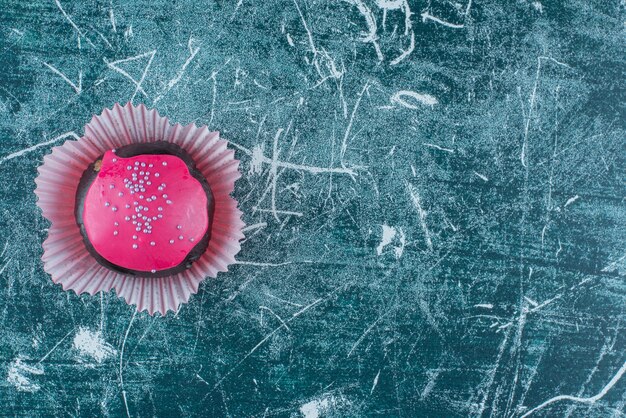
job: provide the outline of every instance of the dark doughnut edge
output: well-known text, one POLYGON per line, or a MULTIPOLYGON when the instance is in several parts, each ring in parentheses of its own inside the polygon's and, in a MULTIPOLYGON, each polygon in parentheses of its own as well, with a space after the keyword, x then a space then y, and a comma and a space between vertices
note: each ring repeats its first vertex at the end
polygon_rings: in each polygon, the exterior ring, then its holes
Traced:
POLYGON ((205 234, 192 249, 184 260, 176 266, 169 269, 159 270, 154 273, 129 269, 114 264, 100 256, 88 239, 83 221, 84 203, 89 188, 97 177, 98 173, 94 168, 96 163, 102 159, 102 154, 94 162, 89 165, 82 175, 78 185, 75 200, 75 218, 87 250, 96 261, 103 266, 113 271, 132 276, 154 278, 166 277, 180 273, 190 268, 194 262, 201 257, 208 247, 211 234, 215 202, 210 186, 202 174, 196 169, 194 161, 185 150, 173 143, 162 141, 157 142, 127 145, 116 149, 115 154, 123 159, 141 155, 165 154, 175 156, 184 161, 192 176, 199 181, 207 197, 208 228, 205 234))

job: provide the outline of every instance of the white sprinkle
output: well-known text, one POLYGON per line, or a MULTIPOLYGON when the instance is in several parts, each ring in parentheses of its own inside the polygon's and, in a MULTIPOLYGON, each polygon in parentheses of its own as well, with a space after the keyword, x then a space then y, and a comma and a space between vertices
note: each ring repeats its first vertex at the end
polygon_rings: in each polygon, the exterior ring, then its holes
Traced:
POLYGON ((153 166, 153 164, 151 163, 147 166, 150 168, 154 167, 153 166))
POLYGON ((179 230, 182 229, 182 225, 178 225, 175 227, 179 230))
POLYGON ((143 209, 144 211, 148 211, 148 207, 144 207, 143 209))
POLYGON ((125 219, 127 221, 129 221, 131 218, 128 216, 126 216, 125 219))
POLYGON ((110 206, 110 202, 105 202, 104 206, 105 204, 105 207, 109 207, 110 206))
POLYGON ((196 240, 194 238, 190 238, 189 240, 190 242, 194 242, 196 240))
POLYGON ((136 171, 138 170, 138 167, 134 167, 133 170, 136 171))
POLYGON ((113 163, 116 163, 117 161, 116 157, 115 159, 114 157, 112 160, 113 163))
POLYGON ((144 229, 143 232, 144 233, 146 234, 150 232, 146 229, 144 229))
POLYGON ((159 211, 163 211, 163 208, 162 207, 158 207, 157 210, 159 211))
POLYGON ((139 221, 137 224, 138 227, 141 227, 142 225, 141 221, 140 223, 139 221))
POLYGON ((148 202, 152 202, 152 199, 151 198, 147 198, 146 201, 148 202))
POLYGON ((139 195, 139 199, 143 199, 145 197, 143 195, 139 195))
POLYGON ((137 244, 133 244, 132 247, 133 249, 137 249, 138 247, 138 245, 137 244))
POLYGON ((136 219, 137 217, 137 215, 132 215, 132 219, 136 219))
POLYGON ((140 171, 139 174, 139 175, 143 176, 144 175, 144 171, 140 171))
POLYGON ((123 197, 124 195, 124 193, 123 192, 119 192, 118 195, 119 197, 123 197))
POLYGON ((118 235, 118 231, 117 230, 113 232, 113 235, 116 236, 118 235))
POLYGON ((133 235, 132 239, 133 238, 135 240, 139 239, 138 238, 138 236, 137 235, 133 235))
POLYGON ((152 268, 151 273, 155 274, 153 273, 156 273, 156 271, 157 270, 153 269, 152 268))
POLYGON ((127 170, 131 170, 133 168, 130 166, 131 165, 127 166, 127 170))
POLYGON ((170 244, 174 244, 175 241, 172 239, 170 240, 169 241, 170 244))
POLYGON ((152 220, 156 220, 157 218, 158 217, 154 216, 153 215, 152 220))
POLYGON ((114 223, 114 226, 119 226, 119 224, 116 220, 114 223))
POLYGON ((125 185, 126 188, 129 188, 130 186, 127 182, 125 185))
POLYGON ((165 161, 163 161, 162 164, 163 166, 167 166, 167 162, 165 161))
POLYGON ((177 238, 179 238, 179 240, 183 240, 184 237, 181 235, 177 238))
POLYGON ((146 165, 146 164, 142 162, 141 165, 141 167, 145 167, 146 165))
POLYGON ((136 201, 134 201, 133 204, 135 206, 137 206, 139 203, 136 201))
POLYGON ((151 185, 152 184, 149 180, 148 182, 147 180, 146 185, 151 185))
POLYGON ((154 195, 151 196, 152 200, 156 200, 158 198, 154 195))
POLYGON ((109 187, 111 189, 112 189, 116 186, 114 184, 110 184, 109 187))
POLYGON ((167 194, 163 194, 162 197, 166 199, 168 196, 167 194))
POLYGON ((125 204, 125 208, 127 208, 127 209, 131 207, 130 204, 125 204))
POLYGON ((163 218, 163 215, 162 214, 158 214, 157 216, 159 219, 163 218))
POLYGON ((155 246, 157 244, 153 241, 151 241, 150 244, 151 246, 155 246))
POLYGON ((166 200, 167 205, 168 204, 172 204, 172 201, 170 200, 166 200))
POLYGON ((158 172, 154 174, 155 177, 159 177, 160 175, 158 172))
POLYGON ((141 229, 142 228, 138 227, 135 229, 137 232, 141 231, 141 229))
POLYGON ((112 209, 113 212, 115 212, 119 209, 115 206, 113 206, 112 209))
POLYGON ((135 161, 134 165, 137 166, 140 164, 138 161, 135 161))
POLYGON ((164 190, 162 186, 159 186, 158 189, 159 191, 163 191, 164 190))

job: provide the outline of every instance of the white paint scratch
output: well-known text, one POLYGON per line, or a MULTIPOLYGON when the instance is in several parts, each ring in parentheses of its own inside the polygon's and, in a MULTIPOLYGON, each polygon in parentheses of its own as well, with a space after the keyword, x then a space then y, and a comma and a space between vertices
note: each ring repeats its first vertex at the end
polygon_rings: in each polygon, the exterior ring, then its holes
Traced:
POLYGON ((131 81, 135 85, 135 89, 130 99, 131 103, 138 92, 139 92, 148 98, 148 95, 143 88, 142 84, 148 71, 150 67, 157 50, 153 50, 136 56, 110 62, 105 59, 103 59, 107 66, 112 69, 119 73, 131 81), (130 74, 123 69, 117 65, 121 64, 134 61, 148 57, 149 57, 148 61, 143 71, 139 81, 135 80, 130 74))
POLYGON ((432 15, 426 11, 421 14, 422 20, 424 23, 425 21, 430 20, 437 23, 447 27, 458 29, 462 28, 465 26, 462 24, 454 24, 443 20, 439 18, 432 15))
POLYGON ((78 77, 78 85, 77 85, 71 81, 68 77, 53 66, 47 63, 42 61, 44 65, 50 69, 53 72, 58 75, 73 88, 77 95, 80 95, 82 91, 82 70, 79 70, 78 77))
POLYGON ((398 259, 402 256, 404 249, 406 245, 406 237, 402 229, 399 229, 399 237, 400 245, 394 247, 394 254, 395 252, 396 259, 398 259))
POLYGON ((60 0, 55 0, 55 3, 63 15, 73 28, 77 31, 80 36, 84 37, 91 46, 95 48, 95 46, 91 41, 74 22, 66 12, 63 8, 59 1, 60 0))
POLYGON ((243 228, 241 231, 242 232, 250 231, 251 230, 263 228, 267 226, 267 223, 265 222, 261 222, 255 224, 249 225, 243 228))
POLYGON ((81 138, 74 132, 69 131, 54 138, 50 140, 40 143, 19 151, 15 152, 4 157, 0 158, 0 166, 5 162, 21 156, 42 147, 49 145, 66 138, 71 137, 77 140, 81 138))
POLYGON ((384 248, 391 243, 393 239, 396 235, 396 229, 385 224, 382 224, 382 238, 376 250, 379 257, 382 253, 384 248))
POLYGON ((51 355, 51 353, 55 351, 58 347, 74 330, 75 329, 72 329, 47 352, 37 363, 38 364, 42 363, 43 361, 51 355))
POLYGON ((315 399, 300 406, 300 411, 305 418, 318 418, 324 414, 328 413, 332 407, 336 404, 335 397, 331 396, 329 397, 324 397, 319 399, 315 399))
POLYGON ((398 259, 402 256, 406 242, 406 238, 404 233, 401 228, 395 229, 397 228, 382 224, 382 234, 381 241, 377 247, 376 250, 378 256, 382 255, 385 247, 393 243, 396 236, 400 242, 400 245, 396 246, 393 246, 396 259, 398 259))
POLYGON ((412 13, 409 7, 408 0, 401 0, 401 7, 404 11, 405 15, 405 35, 408 35, 410 32, 410 41, 409 48, 401 53, 401 54, 390 62, 390 65, 397 65, 409 56, 413 51, 415 47, 415 34, 412 25, 411 17, 412 13))
POLYGON ((581 397, 566 395, 558 395, 546 401, 522 415, 520 418, 525 418, 553 403, 564 400, 589 404, 593 404, 604 397, 608 392, 621 378, 626 371, 626 362, 625 362, 610 381, 604 386, 600 392, 593 396, 589 397, 581 397))
POLYGON ((294 216, 301 217, 304 215, 302 212, 283 210, 279 210, 274 207, 271 209, 266 209, 258 208, 257 206, 253 206, 253 211, 264 212, 270 212, 275 215, 279 214, 290 215, 294 216))
POLYGON ((191 62, 200 50, 200 47, 193 48, 192 45, 193 38, 189 38, 188 47, 190 51, 190 55, 179 70, 174 78, 171 79, 167 84, 166 90, 155 98, 153 104, 157 103, 180 81, 187 67, 191 62))
POLYGON ((123 375, 123 358, 125 347, 126 342, 131 328, 136 316, 137 312, 138 311, 134 310, 128 326, 123 339, 119 359, 119 374, 122 397, 127 415, 128 418, 130 418, 130 414, 127 400, 126 393, 124 386, 123 375))
POLYGON ((377 26, 375 18, 371 10, 366 6, 362 0, 349 0, 352 4, 356 5, 358 9, 361 14, 365 19, 369 31, 362 40, 362 42, 367 43, 372 43, 376 52, 379 61, 383 61, 384 57, 380 48, 377 42, 378 38, 377 33, 377 26))
POLYGON ((415 35, 413 31, 411 31, 409 48, 401 53, 401 54, 390 62, 390 65, 396 65, 403 61, 405 59, 412 53, 415 48, 415 35))
POLYGON ((396 93, 390 98, 391 103, 395 103, 410 109, 419 109, 421 105, 433 106, 439 103, 437 99, 433 96, 428 94, 423 94, 408 90, 401 90, 396 93), (410 98, 410 101, 406 100, 406 98, 410 98))
POLYGON ((435 144, 427 143, 423 143, 423 145, 428 147, 436 149, 442 151, 452 153, 456 152, 454 150, 449 148, 445 148, 435 144))
POLYGON ((387 310, 387 312, 378 317, 374 322, 370 324, 362 334, 353 345, 349 352, 348 351, 347 357, 349 358, 355 350, 365 338, 375 327, 379 322, 389 314, 393 310, 387 310))
POLYGON ((295 313, 282 324, 269 333, 258 343, 236 364, 224 375, 220 378, 213 388, 205 397, 217 389, 225 379, 245 361, 249 357, 268 340, 285 326, 313 307, 326 300, 344 286, 338 287, 323 298, 320 298, 307 305, 295 313))
POLYGON ((113 9, 114 8, 110 7, 109 12, 109 16, 112 27, 113 32, 117 32, 116 26, 116 22, 113 9))
POLYGON ((81 355, 85 357, 90 357, 98 363, 102 363, 106 359, 115 355, 117 352, 114 347, 107 343, 104 339, 101 332, 99 330, 93 331, 86 327, 80 327, 74 338, 73 347, 78 350, 81 355))
POLYGON ((575 195, 575 196, 567 200, 564 206, 565 207, 566 207, 573 203, 579 199, 579 195, 575 195))
MULTIPOLYGON (((308 172, 312 174, 330 173, 343 174, 347 174, 353 177, 357 176, 356 170, 344 167, 333 168, 329 168, 297 164, 277 160, 276 163, 278 167, 286 168, 295 170, 308 172)), ((272 164, 272 160, 264 155, 259 148, 255 150, 257 156, 254 156, 252 151, 247 148, 233 142, 229 140, 229 143, 249 156, 253 156, 255 164, 272 164)))
POLYGON ((489 180, 488 177, 482 174, 475 171, 474 170, 474 174, 482 180, 486 182, 489 180))
POLYGON ((606 266, 602 269, 602 272, 608 272, 612 273, 617 271, 619 275, 624 276, 626 275, 626 254, 619 258, 614 261, 612 261, 606 266))
POLYGON ((410 183, 406 182, 407 187, 414 206, 418 213, 421 226, 425 236, 426 243, 430 251, 434 250, 433 249, 433 245, 431 239, 431 235, 426 223, 426 219, 427 213, 422 207, 419 195, 416 188, 410 183))
POLYGON ((437 368, 439 369, 429 371, 428 373, 429 379, 427 383, 422 391, 420 395, 420 400, 423 400, 427 398, 434 388, 436 384, 437 379, 441 373, 441 368, 437 368))
POLYGON ((355 116, 360 104, 364 92, 368 89, 369 85, 369 80, 363 87, 358 96, 354 106, 349 120, 348 125, 344 134, 340 151, 340 159, 342 167, 344 167, 343 159, 347 148, 348 139, 352 128, 355 116))
POLYGON ((372 387, 370 391, 370 395, 372 394, 376 387, 378 383, 381 371, 379 368, 379 370, 375 377, 373 381, 372 387))
POLYGON ((527 169, 527 159, 528 139, 530 128, 530 124, 532 120, 532 114, 534 110, 537 96, 537 91, 540 79, 542 60, 548 60, 567 68, 571 68, 570 66, 551 57, 541 56, 537 58, 537 65, 534 83, 529 102, 528 111, 524 127, 524 132, 522 148, 520 155, 520 159, 523 166, 527 169))
POLYGON ((10 364, 8 370, 7 381, 19 391, 24 392, 29 392, 33 393, 39 391, 41 388, 39 384, 35 383, 30 380, 30 375, 44 375, 43 365, 37 364, 31 366, 23 363, 21 358, 18 357, 10 364))

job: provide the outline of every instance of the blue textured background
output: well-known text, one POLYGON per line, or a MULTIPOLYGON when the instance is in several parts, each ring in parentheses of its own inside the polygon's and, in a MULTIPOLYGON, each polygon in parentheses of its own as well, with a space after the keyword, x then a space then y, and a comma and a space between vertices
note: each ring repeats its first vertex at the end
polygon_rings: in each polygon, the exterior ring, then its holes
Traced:
POLYGON ((362 0, 340 1, 21 1, 1 0, 0 37, 0 416, 290 416, 432 416, 515 417, 524 416, 623 416, 626 399, 626 256, 624 72, 624 3, 619 1, 450 1, 362 0), (93 297, 61 291, 43 271, 40 259, 48 225, 36 207, 33 191, 37 167, 52 146, 79 135, 92 114, 128 100, 156 108, 176 122, 206 124, 229 140, 242 161, 243 176, 234 190, 248 225, 243 248, 230 272, 207 282, 177 314, 162 318, 139 314, 112 293, 93 297))

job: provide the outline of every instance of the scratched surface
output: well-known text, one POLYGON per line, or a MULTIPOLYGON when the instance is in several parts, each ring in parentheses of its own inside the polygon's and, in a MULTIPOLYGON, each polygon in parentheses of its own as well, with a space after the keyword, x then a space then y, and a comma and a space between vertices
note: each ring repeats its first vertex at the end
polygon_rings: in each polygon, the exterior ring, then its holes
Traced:
POLYGON ((22 1, 2 0, 0 58, 0 416, 241 416, 270 417, 377 416, 432 417, 623 416, 626 399, 626 256, 624 72, 624 2, 614 1, 539 2, 362 0, 336 1, 289 0, 281 1, 22 1), (52 146, 79 137, 92 114, 127 100, 155 107, 176 122, 206 124, 228 139, 242 161, 243 176, 234 193, 244 213, 247 237, 231 271, 205 283, 186 306, 164 318, 138 314, 113 294, 91 296, 62 292, 43 271, 40 259, 48 225, 34 204, 35 169, 52 146))

